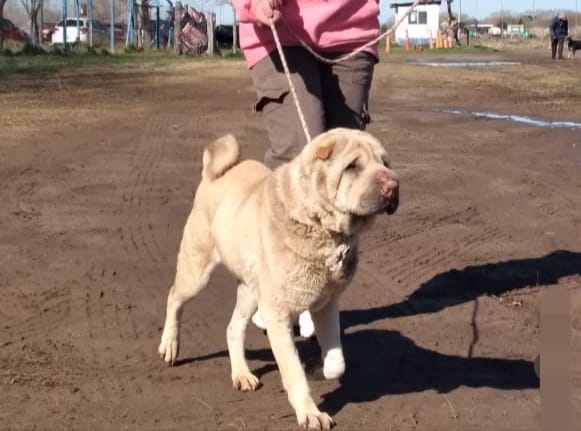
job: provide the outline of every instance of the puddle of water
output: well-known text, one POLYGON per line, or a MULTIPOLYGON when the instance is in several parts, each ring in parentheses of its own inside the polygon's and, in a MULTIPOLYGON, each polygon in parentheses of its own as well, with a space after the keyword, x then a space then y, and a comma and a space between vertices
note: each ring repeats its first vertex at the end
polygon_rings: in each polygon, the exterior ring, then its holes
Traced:
POLYGON ((549 128, 564 128, 581 129, 581 122, 567 121, 547 121, 526 116, 502 114, 491 112, 484 112, 460 110, 451 110, 447 109, 438 111, 456 115, 471 115, 476 117, 500 120, 505 120, 529 125, 538 127, 549 128))
POLYGON ((505 66, 520 65, 520 62, 500 61, 467 61, 463 62, 455 61, 432 62, 422 61, 410 62, 413 64, 432 67, 484 67, 505 66))

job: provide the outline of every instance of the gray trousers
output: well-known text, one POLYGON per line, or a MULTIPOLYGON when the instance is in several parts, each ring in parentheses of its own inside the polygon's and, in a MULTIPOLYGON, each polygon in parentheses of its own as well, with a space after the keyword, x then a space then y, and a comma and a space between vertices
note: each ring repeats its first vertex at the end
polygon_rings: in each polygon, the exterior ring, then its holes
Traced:
MULTIPOLYGON (((333 65, 320 62, 302 47, 285 47, 284 51, 295 88, 312 138, 332 128, 340 127, 364 129, 369 121, 368 108, 369 93, 376 59, 372 54, 360 53, 348 61, 333 65)), ((264 162, 269 168, 273 169, 298 155, 307 142, 287 80, 277 50, 252 67, 250 71, 257 94, 257 100, 254 106, 254 111, 262 113, 269 140, 264 162)))
POLYGON ((559 59, 563 59, 563 51, 565 36, 561 36, 563 37, 555 37, 551 39, 552 60, 553 59, 555 59, 557 54, 559 59))

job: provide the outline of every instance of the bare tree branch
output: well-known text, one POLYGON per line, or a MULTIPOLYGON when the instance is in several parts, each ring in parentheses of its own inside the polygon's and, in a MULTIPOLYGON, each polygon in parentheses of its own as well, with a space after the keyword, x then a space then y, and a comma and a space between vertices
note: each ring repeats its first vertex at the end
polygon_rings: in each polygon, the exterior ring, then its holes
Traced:
POLYGON ((40 8, 42 4, 42 0, 19 0, 22 6, 26 12, 29 18, 30 22, 30 33, 32 40, 34 46, 39 46, 40 42, 39 40, 38 21, 38 13, 40 8))

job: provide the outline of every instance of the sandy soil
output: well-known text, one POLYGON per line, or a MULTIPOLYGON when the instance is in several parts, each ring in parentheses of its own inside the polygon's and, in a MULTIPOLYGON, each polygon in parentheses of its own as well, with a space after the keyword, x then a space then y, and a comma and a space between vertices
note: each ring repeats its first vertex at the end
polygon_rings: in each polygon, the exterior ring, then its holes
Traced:
MULTIPOLYGON (((296 424, 265 336, 253 326, 248 333, 248 356, 265 386, 255 393, 243 394, 232 390, 224 333, 234 302, 234 280, 226 271, 217 270, 209 286, 185 311, 180 366, 166 368, 156 356, 166 297, 173 276, 178 243, 200 173, 200 157, 203 146, 222 133, 233 132, 242 143, 245 157, 261 158, 266 140, 260 117, 250 111, 255 96, 248 73, 241 62, 208 62, 126 71, 115 69, 66 72, 43 78, 11 77, 0 84, 0 292, 0 429, 294 429, 296 424)), ((540 430, 541 394, 532 363, 539 349, 540 299, 547 290, 561 285, 571 293, 574 407, 581 409, 581 129, 548 129, 502 121, 446 114, 442 109, 464 109, 528 115, 549 120, 581 121, 581 61, 552 64, 543 53, 511 53, 509 57, 495 53, 494 58, 522 61, 523 66, 471 69, 439 69, 405 64, 411 57, 395 55, 379 63, 372 93, 370 131, 388 142, 391 157, 402 178, 402 204, 397 215, 380 220, 363 242, 360 271, 341 302, 348 372, 341 382, 312 379, 314 397, 337 419, 339 429, 432 430, 540 430)), ((305 362, 316 361, 318 350, 313 341, 296 340, 305 362)), ((423 57, 443 61, 444 55, 423 57)))

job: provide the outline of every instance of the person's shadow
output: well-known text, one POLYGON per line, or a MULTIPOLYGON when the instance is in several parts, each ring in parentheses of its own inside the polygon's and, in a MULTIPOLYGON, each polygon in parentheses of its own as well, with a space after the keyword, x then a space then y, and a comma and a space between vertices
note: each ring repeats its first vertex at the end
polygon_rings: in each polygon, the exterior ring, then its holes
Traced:
MULTIPOLYGON (((538 388, 539 381, 534 371, 533 361, 498 358, 463 357, 443 354, 416 346, 411 340, 394 331, 370 329, 343 335, 344 350, 348 367, 339 387, 324 396, 323 409, 335 413, 348 403, 355 403, 375 400, 385 395, 415 392, 429 389, 446 392, 461 386, 476 387, 487 387, 511 390, 538 388)), ((389 318, 439 312, 448 307, 472 301, 483 295, 497 295, 530 286, 545 286, 558 283, 559 278, 581 274, 581 253, 568 251, 556 251, 545 256, 525 259, 517 259, 447 271, 437 275, 424 283, 402 302, 368 309, 343 311, 341 315, 342 328, 365 324, 389 318)))
MULTIPOLYGON (((322 409, 332 414, 338 413, 346 404, 377 400, 385 395, 411 393, 430 389, 445 393, 461 386, 519 390, 539 387, 539 381, 534 371, 533 361, 518 359, 471 357, 448 355, 420 347, 397 331, 374 329, 365 329, 342 335, 347 367, 346 374, 342 377, 340 386, 323 396, 322 409)), ((556 251, 545 256, 532 258, 511 260, 447 271, 437 275, 424 283, 411 295, 400 303, 359 310, 346 310, 341 312, 342 329, 357 325, 362 325, 389 318, 438 312, 448 307, 471 301, 483 295, 498 295, 528 286, 544 286, 558 283, 559 278, 581 274, 581 252, 556 251)), ((320 375, 320 350, 313 340, 304 340, 297 343, 299 352, 309 374, 320 375)), ((274 370, 273 358, 269 349, 248 351, 247 358, 271 362, 255 371, 259 377, 274 370)), ((203 357, 184 359, 181 363, 194 362, 228 355, 226 350, 203 357)))
POLYGON ((472 301, 483 295, 494 295, 499 296, 504 293, 530 286, 530 287, 556 284, 560 278, 575 275, 581 275, 581 253, 561 250, 540 257, 508 260, 494 263, 466 267, 460 270, 454 269, 439 274, 424 283, 401 303, 390 304, 368 309, 342 311, 341 318, 344 327, 366 324, 383 319, 438 312, 448 307, 472 301))
POLYGON ((324 400, 320 407, 324 411, 335 414, 348 404, 373 401, 388 395, 403 394, 433 390, 443 394, 463 386, 476 388, 483 387, 510 390, 520 390, 538 387, 538 381, 531 361, 517 359, 465 357, 444 354, 417 346, 414 342, 397 331, 366 329, 344 336, 343 341, 347 369, 346 373, 341 379, 341 384, 331 391, 323 395, 324 400))

